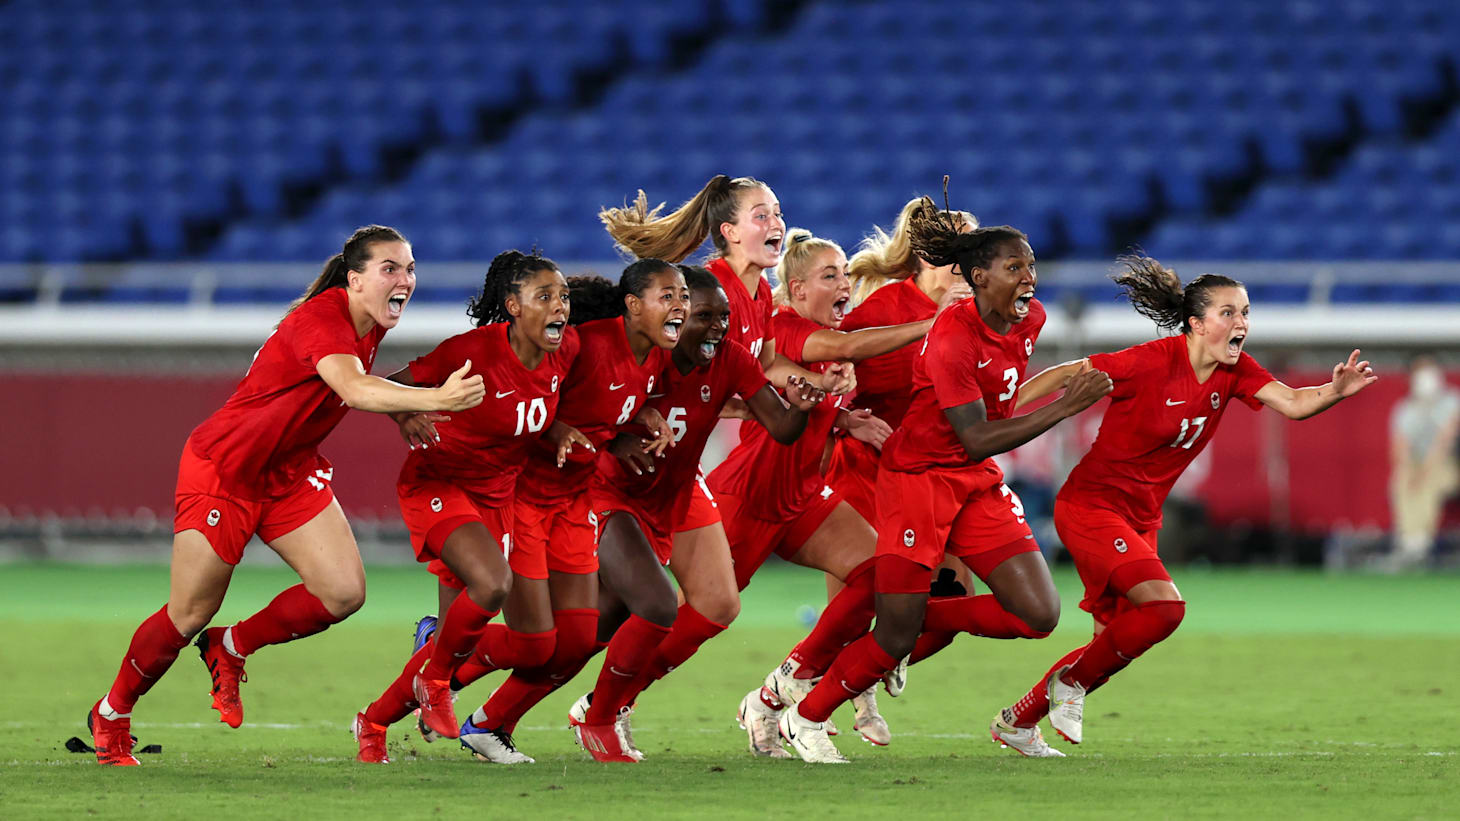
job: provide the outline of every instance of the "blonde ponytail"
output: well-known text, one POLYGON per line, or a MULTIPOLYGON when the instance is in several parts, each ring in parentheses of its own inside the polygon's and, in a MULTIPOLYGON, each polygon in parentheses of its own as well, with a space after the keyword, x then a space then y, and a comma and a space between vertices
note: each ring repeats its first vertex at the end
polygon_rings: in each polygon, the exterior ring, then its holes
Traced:
MULTIPOLYGON (((873 233, 863 238, 850 262, 849 276, 852 281, 852 307, 858 305, 875 291, 892 282, 915 276, 919 270, 919 259, 912 247, 909 220, 922 204, 924 198, 918 197, 909 201, 900 212, 890 235, 878 226, 873 226, 873 233)), ((978 227, 978 220, 971 213, 960 211, 952 213, 974 228, 978 227)))

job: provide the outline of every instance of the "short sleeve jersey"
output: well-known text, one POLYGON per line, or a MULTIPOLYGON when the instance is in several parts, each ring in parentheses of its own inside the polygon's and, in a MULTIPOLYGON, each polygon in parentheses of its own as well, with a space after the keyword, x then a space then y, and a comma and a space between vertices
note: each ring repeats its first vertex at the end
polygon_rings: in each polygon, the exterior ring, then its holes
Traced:
POLYGON ((982 399, 989 421, 1012 417, 1018 390, 1047 314, 1038 299, 1031 302, 1028 314, 1004 335, 996 334, 980 316, 976 299, 965 299, 945 309, 930 330, 914 363, 911 402, 902 423, 884 446, 882 466, 895 471, 914 472, 935 468, 963 468, 977 466, 989 473, 990 487, 1002 479, 1002 472, 991 458, 976 462, 965 451, 944 411, 982 399))
POLYGON ((601 454, 599 480, 608 482, 628 496, 639 501, 647 512, 669 528, 681 521, 699 473, 699 461, 708 440, 719 420, 719 414, 726 401, 733 396, 748 399, 768 383, 758 362, 744 347, 735 342, 725 341, 708 365, 683 374, 671 365, 665 378, 664 393, 649 400, 649 404, 662 414, 675 434, 675 446, 668 450, 653 474, 635 475, 617 458, 606 452, 601 454))
POLYGON ((315 370, 319 360, 336 353, 357 357, 368 373, 386 329, 377 325, 362 336, 356 334, 349 310, 348 296, 344 288, 331 288, 302 304, 288 314, 256 353, 252 365, 223 407, 198 426, 191 434, 192 450, 213 462, 224 489, 245 499, 260 500, 278 496, 300 480, 303 473, 314 468, 318 445, 341 420, 349 409, 315 370))
MULTIPOLYGON (((811 411, 803 434, 791 445, 783 445, 775 441, 760 423, 752 421, 742 422, 739 442, 726 459, 707 479, 713 492, 740 496, 749 515, 770 522, 788 521, 799 515, 813 496, 825 487, 820 466, 826 442, 846 396, 829 396, 811 411)), ((803 362, 804 345, 811 334, 824 327, 784 307, 774 314, 771 324, 777 351, 807 370, 822 373, 831 362, 803 362)))
POLYGON ((1111 510, 1121 515, 1138 531, 1154 530, 1161 526, 1161 506, 1177 478, 1208 444, 1231 398, 1235 398, 1255 409, 1262 407, 1254 395, 1274 377, 1244 351, 1234 366, 1220 365, 1205 382, 1199 383, 1191 366, 1184 336, 1179 335, 1146 342, 1118 352, 1089 356, 1091 366, 1110 375, 1114 385, 1096 440, 1068 477, 1057 497, 1069 503, 1111 510))
POLYGON ((755 358, 760 359, 765 337, 771 333, 771 321, 774 310, 772 292, 764 276, 759 278, 754 296, 750 295, 727 261, 722 258, 717 258, 707 262, 706 269, 716 276, 727 295, 731 309, 731 325, 724 339, 738 343, 747 349, 755 358))
MULTIPOLYGON (((669 352, 656 346, 651 348, 642 363, 638 362, 629 346, 624 317, 588 321, 577 327, 579 350, 561 389, 562 395, 556 419, 577 429, 599 448, 637 415, 662 378, 669 363, 669 352)), ((597 454, 576 446, 561 469, 556 465, 556 445, 544 437, 525 462, 519 484, 519 497, 525 501, 548 501, 576 495, 586 489, 595 471, 597 454)))
POLYGON ((441 441, 428 448, 410 452, 399 476, 402 482, 436 479, 454 482, 489 503, 504 504, 510 500, 521 466, 557 413, 561 387, 577 354, 578 334, 568 329, 558 350, 548 353, 534 369, 528 371, 509 344, 507 322, 486 325, 447 339, 429 353, 409 363, 413 383, 424 386, 440 385, 468 359, 472 364, 471 374, 481 375, 487 392, 481 404, 471 409, 450 413, 450 420, 436 425, 441 441))
MULTIPOLYGON (((911 400, 913 367, 921 346, 920 342, 856 363, 857 406, 865 407, 894 428, 899 425, 911 400)), ((929 319, 935 315, 937 306, 917 285, 914 279, 910 278, 883 286, 869 296, 843 320, 839 330, 848 331, 909 323, 929 319)))

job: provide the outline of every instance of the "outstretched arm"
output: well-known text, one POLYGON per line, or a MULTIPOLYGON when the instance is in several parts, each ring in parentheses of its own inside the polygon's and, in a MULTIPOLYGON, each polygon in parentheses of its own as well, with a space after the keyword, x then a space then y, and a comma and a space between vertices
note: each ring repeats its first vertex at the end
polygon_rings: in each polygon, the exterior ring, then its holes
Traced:
POLYGON ((904 324, 847 331, 820 329, 813 332, 807 337, 803 350, 806 361, 860 361, 895 350, 918 340, 925 336, 933 321, 930 319, 904 324))
POLYGON ((1113 384, 1106 373, 1096 370, 1086 370, 1072 378, 1064 394, 1057 400, 1028 414, 997 420, 988 420, 983 400, 979 399, 944 411, 965 450, 972 459, 981 460, 1012 450, 1044 433, 1062 420, 1082 411, 1112 391, 1113 384))
POLYGON ((390 413, 402 411, 461 411, 478 405, 484 397, 485 389, 481 375, 467 376, 472 365, 469 359, 439 387, 431 388, 409 387, 366 372, 359 358, 349 354, 331 354, 319 360, 315 368, 324 381, 350 408, 380 413, 390 413))
POLYGON ((1379 379, 1373 372, 1369 362, 1359 360, 1360 351, 1356 348, 1346 361, 1339 363, 1334 367, 1331 382, 1317 387, 1292 388, 1277 380, 1270 382, 1255 393, 1255 398, 1293 420, 1305 419, 1324 411, 1343 399, 1353 395, 1379 379))
POLYGON ((1031 402, 1038 400, 1064 387, 1073 376, 1089 368, 1090 364, 1086 357, 1047 368, 1028 380, 1019 388, 1015 406, 1016 410, 1031 402))

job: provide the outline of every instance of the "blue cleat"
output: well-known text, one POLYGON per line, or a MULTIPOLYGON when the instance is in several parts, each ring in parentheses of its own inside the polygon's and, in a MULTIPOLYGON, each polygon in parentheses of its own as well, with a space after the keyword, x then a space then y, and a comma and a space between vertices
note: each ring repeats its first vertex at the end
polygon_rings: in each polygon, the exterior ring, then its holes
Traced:
POLYGON ((438 623, 438 617, 434 615, 426 615, 416 622, 414 630, 413 653, 420 650, 435 633, 438 623))

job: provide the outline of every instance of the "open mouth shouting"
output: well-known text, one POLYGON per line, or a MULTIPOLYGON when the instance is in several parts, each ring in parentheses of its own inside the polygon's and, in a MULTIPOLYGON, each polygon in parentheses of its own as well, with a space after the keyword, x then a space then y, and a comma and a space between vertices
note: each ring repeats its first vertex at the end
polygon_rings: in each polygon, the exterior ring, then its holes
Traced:
POLYGON ((680 330, 684 320, 680 318, 672 318, 664 323, 663 328, 663 332, 665 336, 671 343, 678 341, 680 330))
POLYGON ((410 291, 403 291, 391 295, 387 301, 386 310, 387 316, 392 319, 397 320, 402 316, 403 310, 410 297, 410 291))
POLYGON ((1238 333, 1228 340, 1226 348, 1226 352, 1228 356, 1234 359, 1240 355, 1245 338, 1245 333, 1238 333))
POLYGON ((765 244, 766 251, 779 259, 783 249, 783 234, 779 232, 775 232, 768 235, 765 244))
POLYGON ((1027 316, 1032 302, 1034 298, 1035 292, 1033 288, 1029 288, 1018 293, 1014 300, 1014 306, 1016 314, 1020 318, 1027 316))
POLYGON ((556 344, 561 342, 566 322, 560 320, 547 323, 544 329, 544 337, 548 342, 556 344))
POLYGON ((832 305, 832 317, 835 324, 840 324, 846 315, 850 304, 850 296, 837 299, 832 305))

